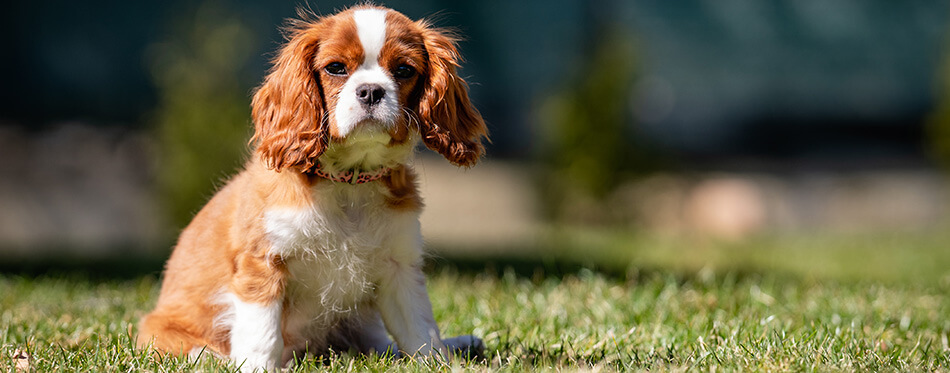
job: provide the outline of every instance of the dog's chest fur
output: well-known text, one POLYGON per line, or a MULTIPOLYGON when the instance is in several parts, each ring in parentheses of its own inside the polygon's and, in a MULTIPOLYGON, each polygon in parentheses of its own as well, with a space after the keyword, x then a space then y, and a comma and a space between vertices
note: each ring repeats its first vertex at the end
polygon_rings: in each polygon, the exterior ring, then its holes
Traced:
POLYGON ((385 266, 391 265, 394 255, 413 255, 405 251, 417 251, 419 246, 402 244, 421 240, 418 223, 418 214, 414 212, 396 212, 386 207, 386 189, 378 183, 348 185, 333 183, 319 183, 312 189, 315 203, 312 208, 278 209, 265 212, 266 233, 272 244, 271 253, 284 259, 288 272, 284 304, 284 328, 314 339, 344 316, 373 301, 374 287, 380 273, 385 273, 385 266))

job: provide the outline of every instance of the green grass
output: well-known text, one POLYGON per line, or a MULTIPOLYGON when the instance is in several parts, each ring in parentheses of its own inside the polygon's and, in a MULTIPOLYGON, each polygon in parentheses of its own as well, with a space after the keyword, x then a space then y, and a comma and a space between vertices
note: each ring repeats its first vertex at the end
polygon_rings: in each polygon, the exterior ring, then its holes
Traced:
MULTIPOLYGON (((431 271, 429 286, 435 312, 446 336, 473 333, 482 337, 488 346, 486 359, 441 365, 427 362, 344 355, 302 361, 293 371, 627 371, 631 370, 874 371, 950 371, 950 258, 942 235, 874 237, 802 237, 764 238, 744 243, 722 243, 637 237, 622 234, 573 232, 553 240, 544 256, 495 257, 478 263, 444 254, 431 271)), ((153 275, 129 279, 112 279, 73 274, 37 276, 0 275, 0 371, 14 371, 13 351, 28 350, 33 371, 225 371, 234 367, 213 358, 194 361, 184 358, 163 359, 132 348, 135 321, 154 303, 158 281, 153 275)))

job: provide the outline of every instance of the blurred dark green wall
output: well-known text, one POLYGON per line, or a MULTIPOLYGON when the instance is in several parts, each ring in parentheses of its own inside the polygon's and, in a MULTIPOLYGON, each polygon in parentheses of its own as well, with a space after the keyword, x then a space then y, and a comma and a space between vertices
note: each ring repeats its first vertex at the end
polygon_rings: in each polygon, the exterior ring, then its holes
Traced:
MULTIPOLYGON (((570 82, 583 78, 602 35, 596 30, 613 29, 635 42, 638 78, 625 92, 626 132, 691 159, 739 156, 792 157, 864 155, 869 152, 882 157, 917 157, 922 155, 923 122, 936 103, 934 77, 942 58, 950 3, 938 0, 901 1, 875 0, 590 1, 575 0, 483 1, 386 1, 413 18, 435 15, 439 25, 457 27, 466 38, 461 49, 467 60, 463 72, 472 85, 473 97, 489 121, 493 134, 492 156, 524 157, 538 154, 539 139, 551 124, 542 122, 537 110, 553 97, 560 97, 572 89, 570 82)), ((181 36, 181 23, 193 17, 202 2, 136 2, 101 0, 79 2, 57 0, 8 2, 0 14, 0 35, 4 46, 0 63, 0 123, 33 129, 75 119, 96 125, 145 127, 164 96, 151 70, 161 45, 181 36)), ((249 49, 234 76, 237 91, 246 99, 267 68, 267 58, 281 41, 277 28, 284 18, 294 16, 298 1, 260 2, 216 1, 247 26, 249 49)), ((323 15, 352 3, 341 1, 309 1, 310 9, 323 15)))

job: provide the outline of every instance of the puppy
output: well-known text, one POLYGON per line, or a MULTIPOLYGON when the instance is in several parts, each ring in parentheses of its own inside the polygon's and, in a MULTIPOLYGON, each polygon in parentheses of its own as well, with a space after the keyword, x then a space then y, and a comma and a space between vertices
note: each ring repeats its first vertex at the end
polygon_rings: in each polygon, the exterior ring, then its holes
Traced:
POLYGON ((141 321, 138 344, 176 355, 208 350, 231 359, 245 370, 276 369, 303 353, 321 353, 331 348, 353 349, 366 353, 389 351, 416 356, 446 356, 452 350, 480 349, 482 341, 470 335, 443 340, 433 316, 423 273, 423 245, 418 218, 422 207, 413 169, 409 164, 418 140, 457 166, 473 166, 483 154, 487 130, 481 116, 469 101, 466 84, 456 73, 460 61, 453 36, 421 20, 416 22, 395 11, 365 4, 325 17, 292 21, 273 67, 253 96, 254 152, 244 169, 222 188, 185 228, 167 264, 156 308, 141 321))

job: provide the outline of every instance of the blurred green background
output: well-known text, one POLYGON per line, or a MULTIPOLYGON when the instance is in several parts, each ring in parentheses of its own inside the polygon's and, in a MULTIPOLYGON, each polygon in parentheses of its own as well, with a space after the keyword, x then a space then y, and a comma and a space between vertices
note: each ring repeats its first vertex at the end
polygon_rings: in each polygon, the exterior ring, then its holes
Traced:
MULTIPOLYGON (((428 207, 422 222, 430 247, 460 267, 494 262, 558 272, 580 265, 621 272, 652 266, 694 271, 707 267, 778 269, 847 277, 876 272, 878 277, 936 279, 948 277, 947 239, 948 193, 946 173, 950 165, 950 5, 946 1, 758 0, 704 1, 429 1, 387 1, 411 18, 434 17, 436 25, 456 28, 462 34, 463 74, 493 134, 486 161, 471 170, 456 170, 425 150, 417 162, 428 207)), ((7 4, 0 20, 5 49, 0 72, 0 265, 4 270, 44 271, 59 266, 91 266, 142 259, 128 271, 158 271, 179 230, 224 181, 240 167, 248 152, 250 96, 282 40, 278 29, 285 18, 294 16, 298 2, 209 1, 148 3, 42 1, 7 4)), ((310 1, 306 8, 326 15, 351 4, 343 1, 310 1)))

